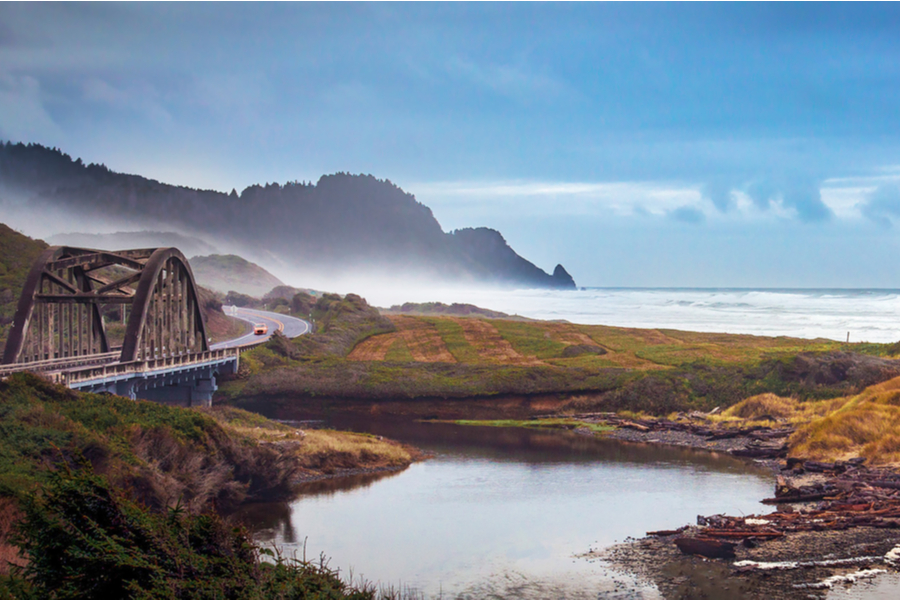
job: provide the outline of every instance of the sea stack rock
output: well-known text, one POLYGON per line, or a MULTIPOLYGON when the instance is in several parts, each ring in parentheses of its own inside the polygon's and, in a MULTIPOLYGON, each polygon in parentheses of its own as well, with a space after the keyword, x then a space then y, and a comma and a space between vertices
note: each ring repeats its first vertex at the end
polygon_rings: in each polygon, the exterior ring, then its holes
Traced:
POLYGON ((558 264, 555 268, 552 277, 556 288, 563 289, 577 289, 574 280, 561 264, 558 264))

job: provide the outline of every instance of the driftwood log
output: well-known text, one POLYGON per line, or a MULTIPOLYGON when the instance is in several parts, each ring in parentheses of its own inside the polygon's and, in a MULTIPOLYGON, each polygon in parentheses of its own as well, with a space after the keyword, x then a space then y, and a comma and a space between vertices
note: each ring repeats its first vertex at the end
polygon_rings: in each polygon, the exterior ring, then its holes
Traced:
POLYGON ((724 558, 726 559, 735 557, 735 544, 730 542, 712 539, 684 537, 674 539, 675 544, 682 553, 690 555, 697 555, 709 558, 724 558))

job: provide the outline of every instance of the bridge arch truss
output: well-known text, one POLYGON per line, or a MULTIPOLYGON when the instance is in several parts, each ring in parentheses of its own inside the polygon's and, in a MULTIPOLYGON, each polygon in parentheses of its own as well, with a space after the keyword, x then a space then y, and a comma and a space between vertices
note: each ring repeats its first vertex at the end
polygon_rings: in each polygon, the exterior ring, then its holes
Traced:
POLYGON ((189 264, 181 252, 174 248, 140 249, 111 252, 91 249, 55 246, 44 251, 34 263, 24 286, 3 356, 3 365, 78 358, 111 353, 114 349, 110 344, 101 309, 105 305, 119 305, 119 313, 126 326, 118 361, 125 362, 209 351, 208 339, 195 283, 189 264))

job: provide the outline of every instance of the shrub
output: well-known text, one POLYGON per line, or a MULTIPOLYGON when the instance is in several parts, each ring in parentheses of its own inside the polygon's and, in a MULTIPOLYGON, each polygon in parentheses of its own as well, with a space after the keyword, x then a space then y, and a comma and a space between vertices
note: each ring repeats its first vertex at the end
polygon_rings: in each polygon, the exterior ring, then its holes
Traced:
POLYGON ((265 498, 286 496, 300 464, 274 447, 260 444, 198 411, 109 395, 80 393, 50 384, 31 374, 24 373, 12 376, 0 383, 0 484, 8 489, 33 490, 46 480, 48 469, 72 464, 75 456, 87 456, 95 469, 122 486, 128 486, 148 505, 165 506, 180 499, 199 506, 214 499, 221 507, 236 504, 249 497, 265 498))
POLYGON ((232 528, 214 513, 191 515, 179 506, 164 513, 154 513, 109 487, 107 481, 86 469, 53 473, 42 494, 21 499, 25 515, 15 540, 31 561, 0 582, 0 593, 21 598, 79 599, 84 598, 129 598, 146 600, 169 598, 254 600, 273 599, 335 600, 340 599, 367 600, 375 597, 374 591, 350 588, 323 564, 277 558, 271 564, 260 560, 261 551, 242 528, 232 528))

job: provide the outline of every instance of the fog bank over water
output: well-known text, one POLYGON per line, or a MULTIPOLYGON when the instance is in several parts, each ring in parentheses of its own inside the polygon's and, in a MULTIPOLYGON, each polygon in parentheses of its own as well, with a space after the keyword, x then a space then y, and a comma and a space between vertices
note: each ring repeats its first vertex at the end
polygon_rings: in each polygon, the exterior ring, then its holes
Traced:
POLYGON ((364 291, 367 300, 377 306, 387 307, 405 302, 427 302, 432 301, 468 303, 514 315, 547 320, 565 320, 576 323, 645 328, 663 328, 696 331, 828 339, 845 341, 849 332, 851 342, 891 342, 900 340, 900 290, 830 289, 798 289, 587 288, 574 291, 530 290, 513 291, 411 288, 371 288, 364 291))

